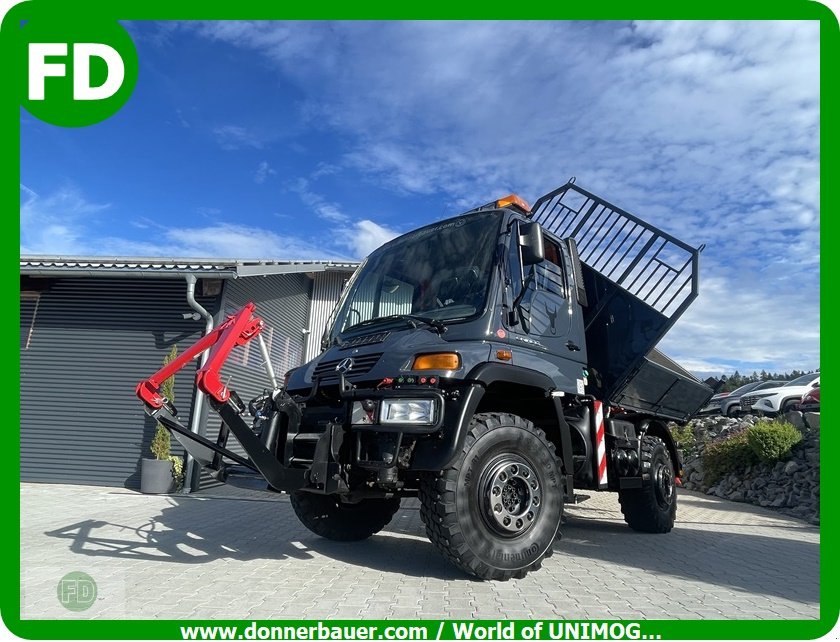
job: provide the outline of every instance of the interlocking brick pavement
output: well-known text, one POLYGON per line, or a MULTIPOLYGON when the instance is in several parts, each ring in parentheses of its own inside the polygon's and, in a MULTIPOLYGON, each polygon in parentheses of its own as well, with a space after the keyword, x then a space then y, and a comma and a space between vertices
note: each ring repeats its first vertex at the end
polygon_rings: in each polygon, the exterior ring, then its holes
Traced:
POLYGON ((61 485, 21 484, 21 606, 23 618, 224 618, 245 619, 316 618, 475 618, 782 619, 819 617, 819 528, 760 508, 680 491, 677 527, 668 535, 635 534, 623 522, 614 493, 595 493, 584 503, 567 507, 563 535, 540 571, 510 582, 483 582, 469 578, 445 562, 425 537, 417 500, 407 500, 385 531, 363 542, 343 543, 321 539, 299 525, 286 496, 225 495, 226 488, 188 496, 146 496, 123 489, 61 485), (57 582, 69 571, 84 571, 97 582, 98 598, 90 609, 77 613, 65 609, 57 599, 57 582))

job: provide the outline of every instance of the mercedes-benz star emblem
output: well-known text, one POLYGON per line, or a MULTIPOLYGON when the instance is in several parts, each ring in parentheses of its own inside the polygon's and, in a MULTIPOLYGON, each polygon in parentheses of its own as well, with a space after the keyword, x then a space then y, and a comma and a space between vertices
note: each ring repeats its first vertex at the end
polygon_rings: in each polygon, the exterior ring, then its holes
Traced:
POLYGON ((346 374, 351 371, 356 362, 351 358, 346 358, 339 362, 335 369, 335 371, 342 374, 346 374))

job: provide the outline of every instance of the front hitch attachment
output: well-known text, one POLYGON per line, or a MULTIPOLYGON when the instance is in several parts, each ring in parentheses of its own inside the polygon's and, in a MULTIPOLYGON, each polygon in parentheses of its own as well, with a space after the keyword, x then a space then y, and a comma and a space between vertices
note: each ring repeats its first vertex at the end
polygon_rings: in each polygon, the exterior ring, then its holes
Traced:
MULTIPOLYGON (((277 443, 264 443, 251 429, 242 416, 244 406, 237 395, 222 382, 220 372, 232 349, 244 345, 259 335, 264 327, 263 319, 254 315, 255 305, 249 302, 243 308, 151 376, 137 385, 135 393, 144 404, 146 412, 170 431, 194 459, 202 466, 216 472, 216 476, 224 481, 232 468, 221 459, 226 458, 253 473, 258 473, 273 489, 286 491, 297 490, 307 485, 305 470, 285 468, 275 455, 277 443), (198 390, 208 396, 210 406, 224 422, 216 443, 195 433, 178 421, 176 408, 160 391, 162 383, 207 350, 211 350, 206 363, 196 373, 195 379, 198 390), (226 447, 227 435, 232 432, 247 454, 247 458, 232 452, 226 447)), ((299 406, 282 390, 275 390, 272 400, 276 413, 285 415, 290 434, 297 432, 301 418, 299 406)))

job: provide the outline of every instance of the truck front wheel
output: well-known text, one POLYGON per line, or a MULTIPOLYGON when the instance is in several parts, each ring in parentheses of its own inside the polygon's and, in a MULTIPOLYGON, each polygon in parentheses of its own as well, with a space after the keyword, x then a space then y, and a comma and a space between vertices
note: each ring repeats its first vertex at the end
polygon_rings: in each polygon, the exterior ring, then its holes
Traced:
POLYGON ((425 477, 420 486, 421 514, 430 540, 451 563, 468 573, 484 579, 502 580, 524 577, 529 571, 539 569, 544 558, 548 556, 558 531, 563 507, 563 480, 554 447, 542 431, 527 420, 511 414, 485 413, 474 416, 462 450, 451 467, 425 477))
POLYGON ((357 541, 365 539, 382 530, 391 520, 399 508, 400 502, 399 498, 376 498, 364 499, 356 503, 343 503, 337 496, 317 494, 303 491, 295 491, 290 494, 291 505, 297 516, 304 526, 314 533, 330 540, 343 541, 357 541))
POLYGON ((642 439, 641 450, 642 472, 650 478, 642 488, 634 489, 624 489, 619 491, 619 500, 624 519, 632 529, 643 532, 656 533, 666 533, 673 529, 675 520, 677 503, 676 482, 672 460, 665 444, 659 437, 646 435, 642 439))

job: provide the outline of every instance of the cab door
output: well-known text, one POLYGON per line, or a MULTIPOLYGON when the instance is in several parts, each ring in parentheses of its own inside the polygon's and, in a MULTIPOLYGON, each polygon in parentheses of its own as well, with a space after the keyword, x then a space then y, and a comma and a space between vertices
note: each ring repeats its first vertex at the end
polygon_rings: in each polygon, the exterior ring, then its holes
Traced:
POLYGON ((570 326, 569 289, 563 264, 563 258, 560 246, 546 236, 544 240, 545 252, 545 260, 534 266, 534 276, 528 282, 528 291, 523 298, 521 307, 524 325, 526 325, 528 334, 540 338, 552 353, 560 354, 559 345, 554 344, 560 340, 564 343, 568 335, 570 326))

